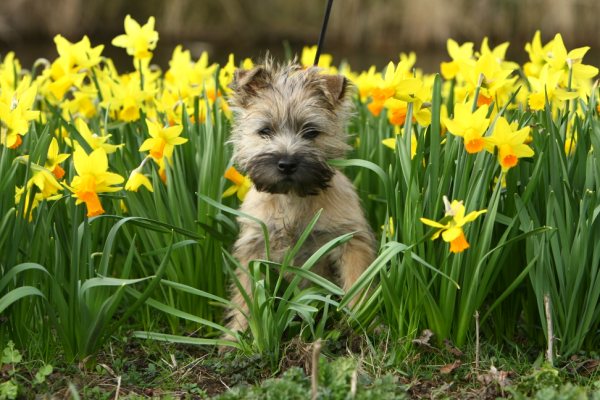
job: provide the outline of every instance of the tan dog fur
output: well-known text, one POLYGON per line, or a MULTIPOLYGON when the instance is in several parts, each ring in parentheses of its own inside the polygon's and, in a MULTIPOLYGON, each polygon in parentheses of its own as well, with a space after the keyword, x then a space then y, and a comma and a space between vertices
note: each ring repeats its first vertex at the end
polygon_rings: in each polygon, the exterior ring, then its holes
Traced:
MULTIPOLYGON (((340 75, 325 75, 315 68, 303 69, 294 63, 276 66, 268 59, 264 64, 249 70, 238 70, 232 85, 233 93, 229 100, 235 115, 231 142, 234 148, 233 161, 249 175, 254 183, 241 206, 241 211, 264 222, 268 226, 271 261, 281 262, 285 254, 295 243, 317 211, 323 209, 322 213, 313 231, 294 261, 293 265, 300 265, 327 241, 346 233, 356 232, 351 240, 327 254, 312 270, 317 273, 339 283, 344 290, 349 289, 375 257, 374 238, 364 216, 354 187, 347 177, 327 164, 327 160, 343 157, 349 148, 345 129, 352 103, 349 82, 340 75)), ((234 246, 234 254, 245 268, 252 259, 266 259, 263 233, 258 223, 245 218, 239 218, 240 234, 234 246)), ((239 290, 234 286, 231 301, 240 308, 230 310, 228 326, 233 331, 244 331, 247 327, 246 317, 248 308, 239 290)), ((250 279, 246 271, 237 271, 237 276, 246 292, 250 293, 250 279)))

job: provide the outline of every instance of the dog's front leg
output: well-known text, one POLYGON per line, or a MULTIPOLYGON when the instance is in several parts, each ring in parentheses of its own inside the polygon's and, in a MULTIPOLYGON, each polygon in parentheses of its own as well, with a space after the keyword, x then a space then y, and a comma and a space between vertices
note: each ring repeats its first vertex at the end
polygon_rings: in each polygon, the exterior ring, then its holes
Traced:
MULTIPOLYGON (((342 287, 346 293, 354 284, 362 274, 374 260, 375 256, 373 248, 373 238, 369 233, 363 234, 359 232, 345 245, 340 260, 339 273, 342 287)), ((359 294, 351 300, 350 305, 352 306, 360 299, 361 295, 359 294)))

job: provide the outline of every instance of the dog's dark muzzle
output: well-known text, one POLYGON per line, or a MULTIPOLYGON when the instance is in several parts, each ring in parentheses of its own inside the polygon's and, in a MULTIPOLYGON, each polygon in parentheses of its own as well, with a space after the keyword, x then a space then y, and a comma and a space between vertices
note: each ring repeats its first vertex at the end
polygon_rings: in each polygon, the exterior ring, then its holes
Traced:
POLYGON ((298 168, 299 160, 295 157, 285 155, 287 156, 283 156, 278 160, 277 165, 278 170, 284 175, 291 175, 296 172, 298 168))
POLYGON ((328 187, 329 182, 333 176, 334 170, 323 160, 308 154, 283 154, 267 153, 254 158, 248 167, 248 172, 257 190, 277 194, 283 194, 292 193, 301 196, 315 195, 328 187))

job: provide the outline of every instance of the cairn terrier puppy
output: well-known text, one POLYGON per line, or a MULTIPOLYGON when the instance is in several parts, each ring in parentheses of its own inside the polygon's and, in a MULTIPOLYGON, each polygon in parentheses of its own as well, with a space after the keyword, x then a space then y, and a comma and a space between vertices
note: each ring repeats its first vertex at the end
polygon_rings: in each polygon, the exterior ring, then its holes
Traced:
MULTIPOLYGON (((344 290, 348 290, 374 259, 374 238, 362 211, 355 188, 346 176, 328 164, 327 160, 343 157, 349 148, 345 129, 352 105, 351 85, 343 76, 325 74, 315 68, 304 69, 296 64, 276 65, 268 58, 264 63, 250 70, 237 70, 231 87, 233 91, 229 101, 235 116, 231 141, 233 145, 233 161, 251 178, 253 185, 241 206, 241 211, 265 222, 269 232, 271 261, 281 262, 286 252, 294 245, 317 211, 323 210, 318 222, 294 261, 293 265, 300 265, 329 240, 346 233, 354 232, 353 238, 330 252, 311 270, 338 283, 344 290)), ((265 245, 261 228, 256 222, 239 217, 240 233, 234 247, 234 254, 244 267, 252 260, 265 258, 265 245)), ((232 301, 240 308, 230 310, 228 327, 236 332, 247 329, 247 306, 239 290, 234 286, 232 301)), ((237 271, 237 276, 246 292, 250 293, 250 279, 245 271, 237 271)))

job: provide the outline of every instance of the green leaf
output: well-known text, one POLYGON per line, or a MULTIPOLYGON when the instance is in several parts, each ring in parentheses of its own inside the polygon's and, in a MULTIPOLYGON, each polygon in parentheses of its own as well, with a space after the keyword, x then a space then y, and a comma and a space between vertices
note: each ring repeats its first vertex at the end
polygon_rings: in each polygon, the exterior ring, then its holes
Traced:
POLYGON ((238 342, 230 341, 232 340, 219 339, 197 338, 193 337, 152 332, 146 331, 133 331, 132 336, 136 338, 148 339, 172 343, 217 346, 229 346, 241 350, 242 348, 238 342))
POLYGON ((53 369, 52 365, 48 364, 44 364, 36 373, 33 382, 34 386, 45 382, 47 376, 48 376, 53 373, 53 369))
POLYGON ((222 211, 241 217, 248 219, 257 223, 261 228, 265 242, 265 253, 268 259, 270 259, 270 248, 269 235, 267 227, 264 222, 257 218, 253 216, 226 206, 202 194, 198 194, 198 197, 210 205, 222 211))
MULTIPOLYGON (((167 314, 183 319, 201 324, 223 332, 224 333, 233 336, 234 332, 219 324, 177 309, 171 306, 162 303, 152 299, 147 299, 146 302, 147 305, 167 314)), ((133 288, 128 288, 127 292, 136 298, 141 298, 141 293, 133 288)))
POLYGON ((8 400, 16 399, 18 394, 18 386, 12 379, 4 382, 0 383, 0 398, 3 399, 10 399, 8 400))
POLYGON ((30 286, 24 286, 13 289, 7 293, 7 294, 0 298, 0 314, 8 307, 15 302, 29 296, 39 296, 45 299, 44 294, 38 289, 34 287, 30 286))
POLYGON ((11 341, 9 341, 6 346, 3 350, 2 354, 2 358, 0 360, 2 364, 16 364, 21 362, 22 356, 18 350, 14 348, 14 343, 11 341))
POLYGON ((44 273, 49 276, 49 272, 42 266, 38 264, 34 263, 22 263, 11 268, 0 281, 0 293, 7 286, 10 281, 14 279, 16 275, 22 272, 31 270, 35 270, 40 271, 44 273))
POLYGON ((135 279, 125 279, 106 277, 99 277, 87 279, 81 286, 80 289, 79 294, 82 301, 87 291, 94 288, 103 287, 125 286, 132 285, 137 283, 155 278, 155 276, 148 277, 135 279))

